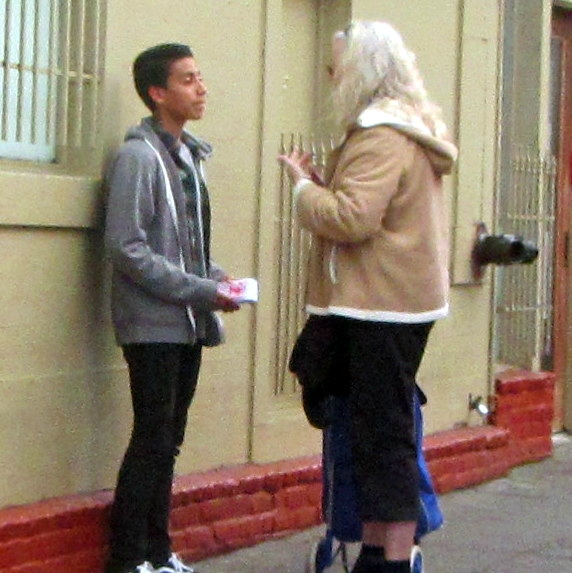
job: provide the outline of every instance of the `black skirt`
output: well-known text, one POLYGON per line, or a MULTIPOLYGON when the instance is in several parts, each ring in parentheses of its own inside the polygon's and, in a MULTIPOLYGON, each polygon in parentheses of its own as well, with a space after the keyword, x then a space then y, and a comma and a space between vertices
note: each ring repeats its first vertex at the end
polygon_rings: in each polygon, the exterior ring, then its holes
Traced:
POLYGON ((418 473, 414 427, 414 398, 416 376, 433 323, 412 324, 379 322, 345 319, 343 333, 345 372, 348 382, 349 423, 352 455, 358 491, 358 499, 362 522, 378 521, 382 522, 417 521, 419 506, 418 473))

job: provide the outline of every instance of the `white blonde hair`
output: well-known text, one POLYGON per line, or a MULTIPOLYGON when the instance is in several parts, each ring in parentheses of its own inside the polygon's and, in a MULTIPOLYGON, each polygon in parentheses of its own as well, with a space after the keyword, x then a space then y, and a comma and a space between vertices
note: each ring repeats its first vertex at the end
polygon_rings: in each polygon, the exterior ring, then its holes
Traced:
POLYGON ((370 105, 388 100, 393 103, 397 102, 417 115, 432 132, 439 131, 441 111, 429 99, 417 66, 415 56, 405 45, 401 36, 390 24, 383 22, 356 21, 343 32, 336 33, 335 38, 344 39, 346 45, 336 71, 337 82, 334 87, 332 97, 339 125, 344 130, 350 128, 356 121, 361 112, 370 105))

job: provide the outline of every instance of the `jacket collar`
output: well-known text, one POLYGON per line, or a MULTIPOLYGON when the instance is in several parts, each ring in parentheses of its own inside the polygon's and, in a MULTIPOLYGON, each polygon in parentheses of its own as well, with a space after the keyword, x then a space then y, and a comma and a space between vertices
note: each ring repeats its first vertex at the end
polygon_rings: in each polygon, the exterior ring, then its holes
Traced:
POLYGON ((434 132, 425 124, 421 117, 408 106, 404 106, 393 100, 386 100, 368 107, 361 112, 356 123, 358 128, 366 129, 377 126, 385 125, 402 133, 427 148, 446 157, 452 161, 456 161, 458 153, 457 147, 446 138, 446 125, 439 121, 434 132))
MULTIPOLYGON (((191 151, 194 157, 200 160, 204 160, 212 155, 213 149, 209 143, 201 139, 194 136, 189 132, 184 130, 182 134, 181 140, 191 151)), ((151 116, 143 119, 142 123, 147 127, 151 128, 166 148, 172 154, 178 152, 179 140, 170 133, 163 129, 158 121, 151 116)))

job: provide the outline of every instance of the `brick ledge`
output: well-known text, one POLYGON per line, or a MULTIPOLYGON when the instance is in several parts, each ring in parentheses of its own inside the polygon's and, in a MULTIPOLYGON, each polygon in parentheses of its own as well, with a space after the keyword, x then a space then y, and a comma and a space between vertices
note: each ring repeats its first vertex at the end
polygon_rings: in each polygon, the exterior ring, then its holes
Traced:
MULTIPOLYGON (((321 523, 321 456, 311 456, 264 465, 252 464, 177 477, 174 487, 171 525, 174 548, 192 562, 297 531, 321 523)), ((424 451, 437 490, 441 493, 470 486, 503 476, 515 465, 548 457, 552 452, 551 429, 553 390, 553 376, 549 373, 526 373, 514 371, 499 375, 491 405, 493 409, 492 425, 441 432, 425 437, 424 451)), ((107 519, 113 492, 103 491, 87 495, 68 496, 0 510, 0 570, 4 573, 44 573, 47 568, 63 573, 91 573, 102 568, 106 549, 107 519)))

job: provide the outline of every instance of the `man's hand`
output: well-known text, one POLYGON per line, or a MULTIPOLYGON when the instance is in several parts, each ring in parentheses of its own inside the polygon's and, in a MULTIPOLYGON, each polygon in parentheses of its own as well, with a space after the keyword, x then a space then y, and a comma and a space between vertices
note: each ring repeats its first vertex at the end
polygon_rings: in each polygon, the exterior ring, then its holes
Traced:
POLYGON ((233 312, 240 309, 240 304, 233 299, 231 295, 232 291, 231 286, 229 281, 222 281, 218 283, 217 290, 217 294, 214 302, 216 309, 226 313, 229 312, 233 312))
POLYGON ((240 304, 236 302, 232 299, 218 293, 214 301, 215 306, 216 310, 219 310, 226 313, 236 311, 240 309, 240 304))

